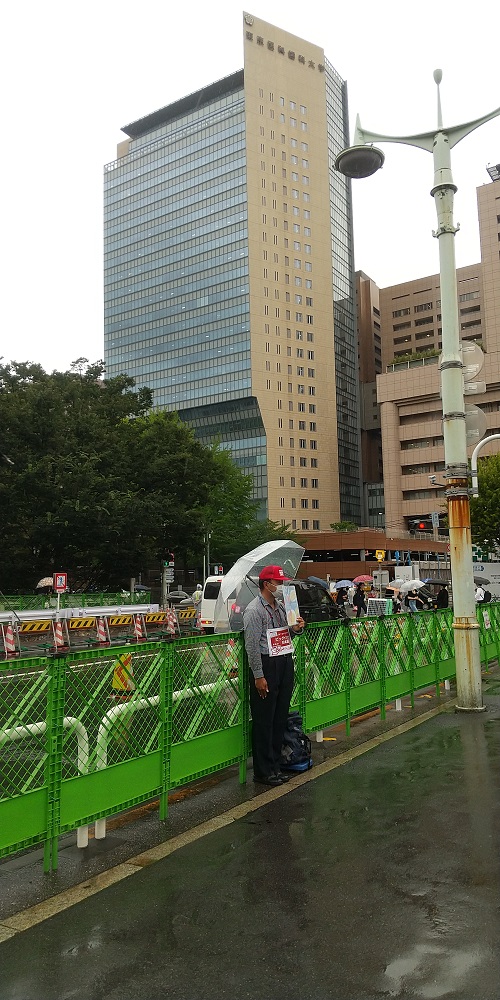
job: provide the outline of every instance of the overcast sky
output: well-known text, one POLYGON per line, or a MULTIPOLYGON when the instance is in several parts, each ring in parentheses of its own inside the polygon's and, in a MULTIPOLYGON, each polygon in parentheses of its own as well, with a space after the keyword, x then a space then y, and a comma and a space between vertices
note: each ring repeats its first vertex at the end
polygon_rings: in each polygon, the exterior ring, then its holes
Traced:
MULTIPOLYGON (((444 126, 474 119, 500 105, 498 62, 498 13, 492 0, 478 0, 463 10, 455 0, 424 0, 411 5, 389 0, 335 4, 319 0, 272 0, 245 9, 238 0, 213 0, 212 4, 183 5, 150 0, 133 3, 128 0, 44 0, 19 0, 4 7, 1 75, 3 103, 1 171, 3 251, 2 334, 0 353, 7 360, 40 362, 46 370, 65 370, 80 355, 95 361, 103 356, 102 261, 102 167, 116 157, 116 145, 123 137, 120 127, 243 67, 242 9, 323 47, 329 60, 348 83, 352 138, 356 111, 367 130, 399 135, 433 129, 437 122, 434 68, 443 68, 442 97, 444 126)), ((381 287, 438 272, 438 246, 431 234, 435 224, 431 154, 410 147, 385 145, 385 169, 366 181, 353 182, 356 267, 368 273, 381 287)), ((454 218, 462 225, 456 241, 458 267, 480 260, 475 187, 490 181, 485 166, 500 161, 500 121, 499 117, 464 139, 453 151, 453 174, 458 188, 454 218)))

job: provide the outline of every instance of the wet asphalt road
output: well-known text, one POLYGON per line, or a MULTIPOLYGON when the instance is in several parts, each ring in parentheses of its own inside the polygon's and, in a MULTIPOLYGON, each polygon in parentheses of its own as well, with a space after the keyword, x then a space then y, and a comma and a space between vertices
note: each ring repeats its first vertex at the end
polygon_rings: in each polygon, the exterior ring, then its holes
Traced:
POLYGON ((0 1000, 129 1000, 163 997, 175 1000, 210 1000, 223 997, 257 1000, 374 1000, 379 997, 460 1000, 496 1000, 500 995, 500 698, 492 698, 484 716, 443 714, 247 815, 85 901, 0 945, 0 1000))

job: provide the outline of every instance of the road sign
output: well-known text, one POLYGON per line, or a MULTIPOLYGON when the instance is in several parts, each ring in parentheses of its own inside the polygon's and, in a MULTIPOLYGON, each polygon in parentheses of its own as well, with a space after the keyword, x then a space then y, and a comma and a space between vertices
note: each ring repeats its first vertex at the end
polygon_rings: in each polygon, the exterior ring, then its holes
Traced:
POLYGON ((437 512, 433 512, 431 513, 431 517, 432 527, 434 528, 438 528, 439 526, 439 513, 437 512))
POLYGON ((376 550, 375 554, 376 558, 379 562, 383 561, 385 558, 385 550, 376 550))
POLYGON ((214 565, 213 570, 213 575, 223 575, 223 566, 221 565, 214 565))
POLYGON ((57 593, 64 593, 67 588, 67 573, 56 573, 53 577, 53 590, 57 593))

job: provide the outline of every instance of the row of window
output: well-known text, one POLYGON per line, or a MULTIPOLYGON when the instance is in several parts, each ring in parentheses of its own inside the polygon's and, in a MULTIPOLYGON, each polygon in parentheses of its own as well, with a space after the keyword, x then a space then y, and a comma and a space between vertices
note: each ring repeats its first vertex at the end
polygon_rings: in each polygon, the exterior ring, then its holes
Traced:
MULTIPOLYGON (((300 383, 296 387, 297 394, 301 395, 305 395, 305 385, 300 383)), ((316 386, 308 385, 308 395, 313 397, 316 393, 316 386)), ((282 383, 279 379, 276 384, 276 391, 282 391, 282 383)), ((266 379, 266 387, 269 391, 272 388, 271 379, 266 379)), ((288 382, 288 393, 293 393, 293 384, 288 382)), ((278 409, 282 409, 281 400, 278 400, 278 409)))
MULTIPOLYGON (((303 478, 303 476, 300 480, 300 488, 308 488, 309 481, 308 478, 303 478)), ((315 478, 311 478, 310 482, 311 488, 319 488, 319 480, 315 478)), ((292 476, 290 479, 290 487, 295 489, 296 485, 296 477, 292 476)), ((285 477, 280 475, 280 481, 279 483, 281 487, 285 487, 285 477)))
MULTIPOLYGON (((301 509, 309 509, 309 500, 306 498, 302 498, 300 502, 301 509)), ((319 500, 313 499, 311 502, 311 509, 319 509, 319 500)), ((290 503, 291 509, 295 509, 297 505, 296 502, 296 498, 291 498, 290 503)), ((286 506, 284 497, 281 497, 280 502, 280 506, 282 509, 286 506)))
MULTIPOLYGON (((309 520, 302 520, 300 530, 306 531, 310 529, 310 524, 309 520)), ((312 530, 320 530, 320 520, 312 520, 312 530)), ((292 530, 298 530, 297 520, 293 519, 292 518, 291 525, 292 530)), ((285 522, 286 521, 282 520, 282 526, 285 527, 285 522)))
MULTIPOLYGON (((307 439, 298 438, 298 445, 299 449, 303 450, 307 449, 307 439)), ((317 440, 310 440, 309 445, 311 450, 317 450, 317 440)), ((289 448, 294 450, 295 446, 295 440, 292 436, 289 439, 289 448)), ((278 439, 278 446, 283 448, 283 437, 279 436, 278 439)))
MULTIPOLYGON (((294 100, 289 100, 289 104, 290 110, 297 110, 297 104, 294 100)), ((286 101, 285 97, 281 96, 279 98, 279 104, 282 108, 286 106, 286 101)), ((307 107, 301 104, 300 105, 300 113, 306 116, 307 112, 307 107)), ((274 103, 274 92, 269 92, 269 101, 271 104, 274 103)), ((262 100, 264 97, 264 90, 261 88, 259 88, 259 96, 262 100)))

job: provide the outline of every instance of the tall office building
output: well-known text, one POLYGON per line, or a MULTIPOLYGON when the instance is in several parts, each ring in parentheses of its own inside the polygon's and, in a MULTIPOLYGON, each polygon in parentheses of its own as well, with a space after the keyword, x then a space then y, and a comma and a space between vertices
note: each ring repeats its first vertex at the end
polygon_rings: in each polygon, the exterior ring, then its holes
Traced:
POLYGON ((304 530, 323 530, 339 518, 360 521, 361 507, 357 361, 353 284, 350 183, 333 169, 335 156, 348 142, 346 85, 326 59, 322 49, 250 15, 243 14, 244 69, 123 128, 128 138, 118 146, 118 158, 105 167, 105 359, 108 378, 124 371, 153 390, 155 407, 178 411, 203 441, 220 440, 244 471, 252 474, 262 514, 304 530))

